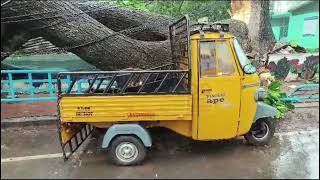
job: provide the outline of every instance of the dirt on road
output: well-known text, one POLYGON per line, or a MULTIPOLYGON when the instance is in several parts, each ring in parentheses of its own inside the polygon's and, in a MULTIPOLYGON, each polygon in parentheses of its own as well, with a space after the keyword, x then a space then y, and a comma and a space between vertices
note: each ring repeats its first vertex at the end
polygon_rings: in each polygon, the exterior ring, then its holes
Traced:
POLYGON ((281 119, 277 120, 277 125, 276 132, 284 132, 297 131, 306 130, 319 129, 319 107, 308 107, 304 108, 296 108, 292 111, 288 112, 283 119, 281 119))

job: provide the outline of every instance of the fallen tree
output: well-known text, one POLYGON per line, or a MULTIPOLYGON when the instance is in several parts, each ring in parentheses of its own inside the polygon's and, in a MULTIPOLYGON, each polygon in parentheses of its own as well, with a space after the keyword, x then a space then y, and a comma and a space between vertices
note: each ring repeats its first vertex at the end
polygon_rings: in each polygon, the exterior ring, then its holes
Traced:
POLYGON ((81 2, 77 1, 72 1, 73 5, 85 12, 90 16, 109 28, 116 32, 127 29, 131 28, 140 27, 144 26, 145 28, 140 30, 133 33, 122 33, 132 38, 145 41, 162 41, 168 39, 168 26, 174 20, 170 17, 138 10, 123 7, 111 6, 105 3, 94 1, 85 1, 81 2))
POLYGON ((266 0, 262 1, 258 0, 243 1, 231 0, 232 14, 232 19, 238 20, 242 21, 246 23, 249 30, 248 35, 251 41, 251 45, 253 49, 256 53, 263 54, 267 53, 272 49, 275 44, 275 38, 273 34, 270 19, 269 11, 269 7, 270 1, 266 0))
POLYGON ((22 16, 28 14, 29 17, 38 20, 26 21, 19 21, 20 25, 24 26, 24 30, 41 27, 39 26, 46 27, 32 32, 34 36, 41 36, 49 40, 54 44, 60 47, 64 47, 90 63, 102 69, 107 70, 121 69, 134 66, 141 68, 147 68, 167 63, 171 61, 171 57, 168 40, 164 41, 142 41, 130 38, 120 33, 117 33, 97 21, 70 3, 65 1, 30 1, 26 2, 15 2, 20 6, 16 8, 12 7, 7 10, 7 15, 22 16), (25 5, 23 9, 20 7, 25 5))
MULTIPOLYGON (((1 53, 5 49, 11 52, 20 45, 25 42, 30 38, 41 36, 53 43, 55 45, 74 53, 89 63, 103 70, 114 70, 132 67, 137 68, 148 68, 165 64, 171 61, 171 57, 170 44, 168 38, 168 25, 174 20, 169 17, 127 8, 111 6, 107 4, 94 1, 34 1, 19 1, 17 0, 2 8, 1 28, 10 33, 1 34, 1 42, 6 42, 1 44, 1 53), (18 43, 12 43, 18 34, 18 43), (10 44, 16 44, 12 47, 10 44)), ((230 24, 230 31, 239 39, 242 46, 246 52, 252 51, 251 42, 249 36, 249 31, 245 23, 241 21, 232 19, 223 21, 224 22, 230 24)))

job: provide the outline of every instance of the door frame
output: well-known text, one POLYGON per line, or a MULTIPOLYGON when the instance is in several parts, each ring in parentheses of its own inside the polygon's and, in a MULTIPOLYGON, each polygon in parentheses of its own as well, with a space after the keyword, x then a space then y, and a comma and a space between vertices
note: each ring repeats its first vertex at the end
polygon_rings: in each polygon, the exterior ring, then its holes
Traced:
MULTIPOLYGON (((198 79, 197 88, 197 139, 199 139, 200 116, 200 92, 201 94, 200 87, 201 72, 200 53, 200 43, 202 42, 221 41, 226 41, 228 45, 228 47, 230 54, 233 59, 233 66, 235 70, 233 76, 239 76, 239 82, 240 90, 239 88, 240 93, 239 102, 238 116, 237 131, 238 131, 240 120, 241 105, 242 79, 244 78, 244 74, 241 68, 236 55, 232 44, 233 43, 232 41, 234 37, 230 37, 232 38, 218 38, 198 39, 197 42, 197 59, 196 61, 197 65, 196 65, 198 73, 197 74, 197 81, 198 79)), ((237 134, 237 132, 235 132, 235 137, 237 134)), ((210 78, 215 78, 213 77, 212 77, 210 78)))

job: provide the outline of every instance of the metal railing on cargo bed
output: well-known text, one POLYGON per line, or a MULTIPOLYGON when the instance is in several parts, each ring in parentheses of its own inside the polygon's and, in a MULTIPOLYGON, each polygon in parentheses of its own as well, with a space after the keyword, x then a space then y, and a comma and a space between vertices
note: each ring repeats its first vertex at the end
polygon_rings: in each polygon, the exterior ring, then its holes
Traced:
POLYGON ((190 93, 190 84, 189 80, 190 74, 190 70, 174 70, 170 69, 171 65, 165 65, 160 67, 147 70, 131 71, 106 71, 84 72, 63 72, 58 74, 58 94, 61 96, 81 96, 100 95, 104 96, 109 95, 134 95, 157 94, 183 94, 190 93), (65 78, 66 76, 70 76, 71 82, 68 86, 67 90, 64 93, 61 89, 61 82, 60 80, 65 78), (75 84, 80 80, 83 82, 87 82, 86 87, 81 90, 80 92, 74 88, 75 84), (168 69, 162 70, 163 67, 170 68, 168 69))

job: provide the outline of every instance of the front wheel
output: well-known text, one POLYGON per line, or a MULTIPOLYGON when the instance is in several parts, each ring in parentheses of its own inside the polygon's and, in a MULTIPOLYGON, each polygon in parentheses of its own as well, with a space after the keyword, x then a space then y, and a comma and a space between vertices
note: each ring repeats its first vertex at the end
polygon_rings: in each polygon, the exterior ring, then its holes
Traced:
POLYGON ((273 118, 263 118, 258 120, 257 120, 252 126, 251 130, 245 135, 244 136, 248 143, 252 145, 268 145, 273 136, 275 131, 275 125, 274 120, 271 119, 273 118))

